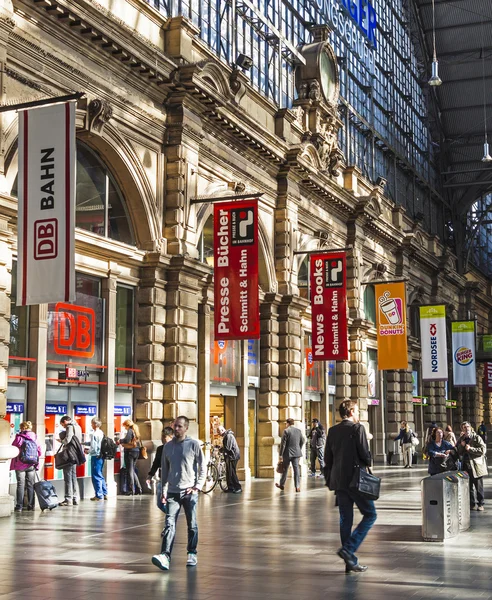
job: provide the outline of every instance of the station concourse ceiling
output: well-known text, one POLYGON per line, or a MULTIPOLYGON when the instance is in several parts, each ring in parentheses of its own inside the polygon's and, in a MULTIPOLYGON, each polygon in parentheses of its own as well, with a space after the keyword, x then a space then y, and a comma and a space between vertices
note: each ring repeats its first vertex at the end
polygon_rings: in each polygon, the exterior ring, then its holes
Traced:
MULTIPOLYGON (((439 151, 440 169, 445 197, 459 214, 464 215, 476 198, 492 189, 492 162, 481 162, 484 155, 485 129, 492 149, 492 0, 434 0, 436 54, 439 65, 439 75, 442 81, 441 86, 429 86, 431 105, 431 128, 434 142, 439 151)), ((418 28, 414 33, 419 36, 420 47, 424 49, 424 68, 428 80, 433 54, 433 0, 411 0, 418 28)))

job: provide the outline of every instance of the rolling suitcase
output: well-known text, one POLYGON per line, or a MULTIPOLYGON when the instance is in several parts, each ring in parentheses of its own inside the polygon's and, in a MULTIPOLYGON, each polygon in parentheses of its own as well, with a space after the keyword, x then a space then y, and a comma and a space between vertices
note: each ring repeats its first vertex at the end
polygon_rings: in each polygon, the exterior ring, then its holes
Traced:
POLYGON ((55 488, 52 483, 44 480, 38 480, 34 485, 34 489, 41 511, 43 511, 47 509, 51 511, 58 506, 59 500, 55 488))
POLYGON ((399 443, 398 442, 394 442, 394 451, 391 457, 391 460, 390 465, 394 466, 398 466, 400 463, 399 443))
POLYGON ((412 465, 417 465, 418 463, 418 453, 414 451, 412 457, 412 465))

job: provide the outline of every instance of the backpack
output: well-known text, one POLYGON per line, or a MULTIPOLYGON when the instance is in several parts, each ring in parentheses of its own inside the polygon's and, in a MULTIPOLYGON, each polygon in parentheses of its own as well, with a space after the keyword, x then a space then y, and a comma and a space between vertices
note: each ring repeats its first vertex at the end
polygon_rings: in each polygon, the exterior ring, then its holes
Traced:
POLYGON ((24 438, 24 441, 21 447, 19 458, 22 463, 32 465, 37 465, 39 461, 37 442, 29 438, 24 438))
POLYGON ((117 447, 116 443, 110 437, 104 436, 101 442, 101 446, 100 457, 106 460, 111 460, 115 458, 117 447))

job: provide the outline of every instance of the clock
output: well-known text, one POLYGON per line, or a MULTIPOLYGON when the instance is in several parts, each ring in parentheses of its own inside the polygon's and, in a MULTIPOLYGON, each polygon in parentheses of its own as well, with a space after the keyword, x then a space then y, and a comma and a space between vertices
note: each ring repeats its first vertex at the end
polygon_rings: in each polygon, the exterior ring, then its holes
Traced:
POLYGON ((329 52, 326 51, 326 46, 321 51, 319 55, 319 77, 322 93, 326 102, 331 104, 336 98, 338 94, 338 71, 337 66, 329 52))
POLYGON ((303 90, 307 89, 312 89, 313 82, 318 82, 322 97, 325 103, 332 105, 337 102, 339 93, 339 81, 338 66, 336 56, 329 42, 327 40, 303 46, 300 51, 306 63, 298 67, 296 74, 296 84, 300 98, 303 90))

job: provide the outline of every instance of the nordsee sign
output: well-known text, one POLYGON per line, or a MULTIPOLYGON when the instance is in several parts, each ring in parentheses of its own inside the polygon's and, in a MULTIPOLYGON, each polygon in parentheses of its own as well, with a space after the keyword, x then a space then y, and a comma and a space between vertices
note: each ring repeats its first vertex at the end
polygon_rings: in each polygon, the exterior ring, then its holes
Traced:
POLYGON ((366 66, 370 72, 374 73, 375 61, 374 51, 377 47, 376 35, 377 25, 377 17, 375 9, 368 0, 311 0, 316 6, 321 14, 322 21, 326 22, 333 30, 337 31, 348 47, 366 66))

